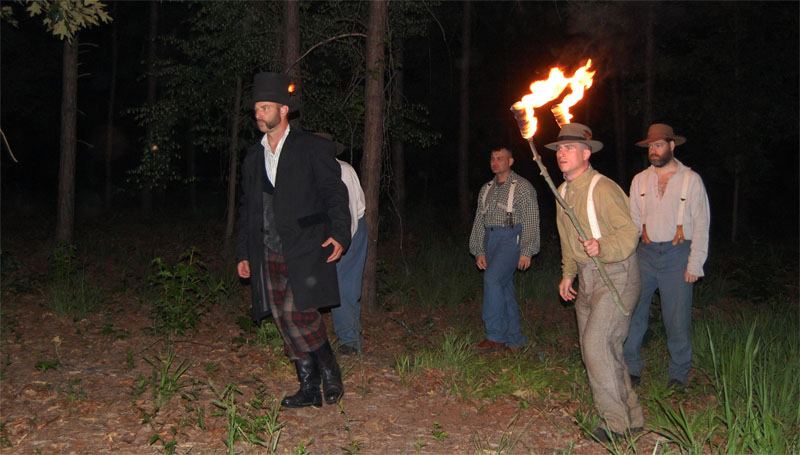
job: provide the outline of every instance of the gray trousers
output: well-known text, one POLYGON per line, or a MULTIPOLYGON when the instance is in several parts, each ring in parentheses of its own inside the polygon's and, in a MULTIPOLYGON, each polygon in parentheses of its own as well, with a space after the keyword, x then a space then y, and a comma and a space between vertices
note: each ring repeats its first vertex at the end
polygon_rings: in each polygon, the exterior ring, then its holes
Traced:
POLYGON ((579 291, 575 304, 582 356, 586 369, 596 409, 605 422, 606 427, 612 431, 621 433, 630 428, 642 427, 644 423, 642 411, 637 395, 632 389, 628 372, 623 355, 623 344, 627 336, 630 322, 630 315, 637 303, 640 291, 640 278, 637 257, 635 253, 627 259, 616 263, 603 264, 619 294, 624 307, 629 316, 625 316, 614 302, 597 269, 592 262, 579 265, 579 291))

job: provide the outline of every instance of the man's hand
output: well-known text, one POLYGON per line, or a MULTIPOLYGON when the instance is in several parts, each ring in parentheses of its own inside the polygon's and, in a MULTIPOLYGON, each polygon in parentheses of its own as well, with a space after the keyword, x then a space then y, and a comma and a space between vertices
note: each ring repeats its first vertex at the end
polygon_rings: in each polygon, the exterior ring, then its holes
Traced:
POLYGON ((477 267, 481 270, 486 270, 487 266, 487 263, 485 255, 480 255, 476 257, 476 263, 477 267))
POLYGON ((521 255, 519 259, 517 268, 522 271, 527 270, 530 266, 531 262, 531 258, 526 256, 521 255))
POLYGON ((333 251, 327 259, 327 263, 333 262, 339 259, 343 252, 343 248, 341 244, 332 237, 330 237, 321 245, 324 249, 328 246, 333 245, 333 251))
POLYGON ((572 284, 574 279, 564 277, 559 284, 559 294, 563 300, 568 301, 573 301, 578 294, 572 286, 572 284))
POLYGON ((600 255, 600 245, 598 240, 593 238, 586 240, 582 240, 579 236, 578 239, 582 244, 584 250, 589 257, 596 257, 600 255))
POLYGON ((237 265, 237 272, 239 276, 239 277, 245 279, 250 278, 251 274, 250 268, 248 260, 242 260, 244 261, 240 261, 237 265))
POLYGON ((690 274, 687 270, 686 272, 685 270, 684 275, 685 282, 690 283, 694 283, 700 278, 696 275, 690 274))

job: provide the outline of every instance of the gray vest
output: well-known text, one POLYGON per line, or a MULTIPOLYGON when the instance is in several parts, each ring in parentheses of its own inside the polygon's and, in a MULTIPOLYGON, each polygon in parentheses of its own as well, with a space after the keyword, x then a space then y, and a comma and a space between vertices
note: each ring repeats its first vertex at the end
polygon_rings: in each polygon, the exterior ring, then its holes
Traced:
POLYGON ((273 205, 273 194, 264 191, 263 194, 263 223, 262 228, 263 238, 263 242, 266 247, 275 252, 282 254, 282 244, 277 229, 273 205))

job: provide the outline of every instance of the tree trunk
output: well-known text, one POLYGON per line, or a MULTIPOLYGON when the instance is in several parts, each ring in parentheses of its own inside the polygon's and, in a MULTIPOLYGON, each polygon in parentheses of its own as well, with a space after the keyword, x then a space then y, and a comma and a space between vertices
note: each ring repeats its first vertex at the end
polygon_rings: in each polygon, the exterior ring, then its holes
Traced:
MULTIPOLYGON (((401 220, 404 218, 405 210, 406 193, 405 170, 404 141, 396 134, 392 144, 393 176, 393 182, 397 215, 401 220)), ((396 56, 397 68, 395 73, 393 91, 393 96, 395 104, 402 104, 404 99, 404 85, 403 64, 404 54, 403 43, 401 43, 396 50, 396 56)))
POLYGON ((388 2, 381 0, 372 0, 369 5, 369 19, 366 44, 366 66, 364 148, 361 173, 366 202, 366 220, 368 227, 368 248, 362 287, 362 307, 367 311, 373 311, 377 304, 376 284, 379 208, 379 198, 382 156, 384 89, 384 37, 388 11, 388 2))
MULTIPOLYGON (((111 61, 110 90, 108 99, 106 140, 105 155, 105 174, 104 197, 106 209, 110 209, 112 200, 112 173, 113 139, 114 115, 116 88, 118 55, 117 30, 116 22, 112 22, 111 27, 111 61)), ((112 4, 112 16, 116 17, 116 4, 112 4)))
POLYGON ((734 177, 733 179, 734 183, 732 195, 731 234, 730 241, 734 243, 737 241, 738 231, 739 205, 741 180, 740 161, 738 153, 734 158, 734 177))
POLYGON ((230 135, 228 151, 229 163, 227 198, 227 208, 225 238, 224 244, 226 257, 232 257, 232 245, 236 208, 236 195, 238 168, 238 149, 239 133, 241 113, 241 102, 242 80, 241 76, 236 78, 235 92, 233 95, 233 103, 231 115, 230 135))
POLYGON ((646 131, 649 125, 653 123, 654 83, 655 75, 654 71, 655 57, 654 14, 655 16, 654 5, 651 3, 647 3, 645 27, 645 57, 644 61, 645 71, 645 93, 643 119, 643 130, 646 131))
POLYGON ((60 142, 60 161, 58 183, 58 193, 56 239, 58 243, 72 244, 74 224, 75 167, 76 157, 77 85, 78 45, 78 38, 76 33, 73 42, 65 41, 63 51, 62 83, 61 125, 60 142))
MULTIPOLYGON (((748 145, 743 143, 741 136, 742 127, 741 116, 741 103, 736 103, 734 110, 734 128, 733 132, 734 140, 732 143, 737 145, 738 150, 733 153, 733 177, 734 185, 732 197, 731 230, 730 238, 731 242, 736 242, 739 234, 739 219, 741 215, 741 209, 740 205, 741 199, 743 181, 742 166, 741 164, 744 160, 744 156, 739 150, 746 150, 748 145)), ((738 55, 740 33, 740 9, 736 6, 733 18, 733 57, 732 61, 733 69, 734 93, 742 93, 741 82, 741 73, 738 55)))
POLYGON ((616 155, 616 161, 618 182, 623 185, 628 181, 627 177, 625 127, 625 112, 622 91, 619 76, 614 76, 611 81, 612 87, 613 108, 615 133, 616 155))
POLYGON ((186 170, 189 181, 189 203, 192 214, 194 215, 198 215, 197 192, 197 179, 196 148, 193 141, 193 135, 191 129, 187 127, 186 142, 186 170))
POLYGON ((470 207, 471 201, 469 197, 468 180, 469 148, 469 104, 470 98, 469 85, 471 50, 471 1, 463 1, 462 32, 463 36, 462 41, 461 71, 460 78, 460 102, 457 171, 457 183, 459 207, 459 215, 462 226, 470 226, 470 207))
MULTIPOLYGON (((155 74, 156 44, 158 21, 158 2, 154 0, 150 2, 147 63, 147 96, 146 101, 149 106, 155 105, 157 93, 157 78, 155 74)), ((142 190, 142 209, 146 216, 152 213, 153 195, 152 189, 149 185, 149 182, 145 182, 145 186, 142 190)), ((148 126, 145 134, 147 145, 147 153, 152 153, 152 145, 153 137, 152 126, 148 126)))
MULTIPOLYGON (((302 106, 302 86, 300 77, 299 63, 295 64, 300 56, 300 37, 299 14, 299 0, 284 0, 284 64, 285 72, 291 77, 292 81, 295 85, 295 91, 293 98, 297 106, 302 106)), ((301 124, 299 116, 291 116, 290 123, 293 128, 300 128, 301 124)))

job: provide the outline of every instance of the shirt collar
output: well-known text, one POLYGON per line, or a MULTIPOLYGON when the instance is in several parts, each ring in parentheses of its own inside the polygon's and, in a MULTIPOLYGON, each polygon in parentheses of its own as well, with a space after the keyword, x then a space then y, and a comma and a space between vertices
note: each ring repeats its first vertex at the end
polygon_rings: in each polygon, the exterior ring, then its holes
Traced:
POLYGON ((597 172, 590 164, 589 167, 579 176, 575 179, 566 183, 570 186, 574 190, 580 189, 589 186, 592 178, 597 172))
MULTIPOLYGON (((282 149, 282 147, 290 131, 291 127, 287 124, 286 130, 279 141, 277 146, 277 150, 275 150, 275 155, 279 155, 282 149)), ((266 132, 261 139, 261 144, 265 151, 271 151, 268 140, 266 132)))
MULTIPOLYGON (((677 163, 677 167, 676 174, 677 174, 690 170, 690 167, 686 166, 680 161, 676 158, 673 157, 673 160, 677 163)), ((651 164, 648 169, 649 170, 655 173, 655 168, 656 167, 651 164)))
MULTIPOLYGON (((506 180, 503 184, 506 182, 517 180, 518 176, 513 170, 511 170, 506 180)), ((500 185, 500 183, 497 176, 494 176, 493 181, 495 185, 500 185)))

